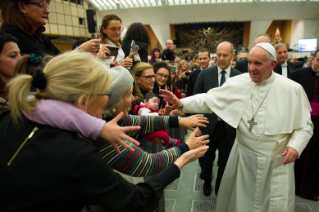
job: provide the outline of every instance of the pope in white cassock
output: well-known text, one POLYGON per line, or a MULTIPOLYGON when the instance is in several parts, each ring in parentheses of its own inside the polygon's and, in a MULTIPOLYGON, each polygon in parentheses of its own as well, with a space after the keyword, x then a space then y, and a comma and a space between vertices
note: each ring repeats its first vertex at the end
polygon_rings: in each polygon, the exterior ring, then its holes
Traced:
POLYGON ((221 87, 213 88, 205 94, 200 94, 179 100, 169 91, 161 90, 162 96, 172 104, 182 105, 182 112, 189 113, 215 113, 226 122, 237 130, 237 135, 221 183, 217 199, 217 212, 249 212, 253 211, 264 212, 293 212, 295 207, 294 203, 295 197, 293 162, 298 158, 312 136, 313 126, 310 117, 311 109, 306 94, 300 85, 272 71, 277 64, 275 47, 268 43, 259 43, 253 47, 249 54, 248 61, 248 73, 229 78, 221 87))

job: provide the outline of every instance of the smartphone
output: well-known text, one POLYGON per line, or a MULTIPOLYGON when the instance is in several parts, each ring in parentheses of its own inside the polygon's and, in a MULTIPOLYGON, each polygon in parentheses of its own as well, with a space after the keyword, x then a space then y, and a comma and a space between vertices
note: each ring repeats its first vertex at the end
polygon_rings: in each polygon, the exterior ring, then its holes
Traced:
POLYGON ((132 40, 131 47, 134 53, 135 52, 137 51, 136 45, 134 40, 132 40))
POLYGON ((177 71, 177 67, 175 66, 171 66, 170 69, 171 74, 172 73, 176 73, 177 71))
POLYGON ((107 47, 110 51, 110 55, 109 55, 106 53, 105 55, 106 57, 109 56, 117 56, 119 48, 117 47, 107 47))
POLYGON ((97 34, 96 38, 98 39, 100 34, 101 25, 99 25, 98 28, 97 34))

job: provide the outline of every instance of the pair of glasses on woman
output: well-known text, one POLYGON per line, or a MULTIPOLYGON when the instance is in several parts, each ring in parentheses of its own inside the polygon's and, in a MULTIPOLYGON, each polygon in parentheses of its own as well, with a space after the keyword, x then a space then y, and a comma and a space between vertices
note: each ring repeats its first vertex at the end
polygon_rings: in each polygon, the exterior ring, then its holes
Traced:
POLYGON ((113 32, 120 31, 121 32, 125 29, 122 27, 106 27, 106 29, 109 29, 113 32))
POLYGON ((99 96, 108 96, 109 98, 110 99, 112 95, 112 92, 108 92, 110 93, 100 94, 96 94, 99 96))
POLYGON ((163 78, 168 79, 169 77, 169 75, 166 75, 159 73, 157 74, 155 75, 157 75, 161 78, 163 78))
POLYGON ((150 81, 154 78, 155 78, 155 74, 147 76, 139 76, 145 78, 150 81))
POLYGON ((25 4, 27 4, 37 5, 37 6, 44 10, 47 10, 45 9, 49 10, 49 5, 45 4, 47 3, 39 2, 29 2, 25 4))

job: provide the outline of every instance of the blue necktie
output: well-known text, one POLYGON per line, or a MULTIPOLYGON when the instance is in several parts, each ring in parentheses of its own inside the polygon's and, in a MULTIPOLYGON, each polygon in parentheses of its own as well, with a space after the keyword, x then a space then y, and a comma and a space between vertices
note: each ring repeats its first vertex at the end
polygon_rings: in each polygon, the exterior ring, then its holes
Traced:
POLYGON ((221 72, 222 74, 220 82, 220 86, 222 86, 226 79, 225 78, 225 74, 226 72, 224 70, 221 72))

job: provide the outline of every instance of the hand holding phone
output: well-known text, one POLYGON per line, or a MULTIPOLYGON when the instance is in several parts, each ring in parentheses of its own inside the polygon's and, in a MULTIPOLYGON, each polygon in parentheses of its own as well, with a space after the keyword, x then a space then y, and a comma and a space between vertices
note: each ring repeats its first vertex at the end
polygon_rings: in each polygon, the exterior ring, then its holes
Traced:
POLYGON ((117 56, 119 48, 117 47, 111 46, 113 47, 106 47, 110 50, 110 54, 106 53, 105 55, 106 57, 109 56, 117 56))
POLYGON ((137 52, 138 51, 134 40, 132 40, 131 47, 133 51, 133 52, 137 52))

